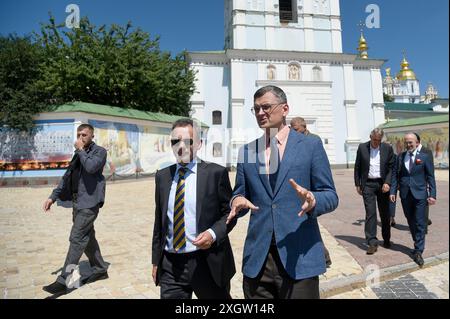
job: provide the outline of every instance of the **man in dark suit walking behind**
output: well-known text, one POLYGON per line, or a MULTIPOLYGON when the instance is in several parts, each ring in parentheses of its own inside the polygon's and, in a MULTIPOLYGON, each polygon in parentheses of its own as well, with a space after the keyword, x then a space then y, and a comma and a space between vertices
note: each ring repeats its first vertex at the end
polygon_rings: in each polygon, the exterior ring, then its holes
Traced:
POLYGON ((155 178, 155 199, 156 203, 152 250, 153 278, 156 285, 161 285, 161 299, 191 299, 193 291, 199 299, 230 299, 230 281, 235 273, 235 265, 228 234, 234 226, 235 222, 227 225, 226 220, 230 210, 229 203, 232 191, 227 169, 216 164, 203 162, 195 156, 202 145, 197 127, 191 119, 180 119, 173 124, 171 136, 172 149, 178 163, 158 171, 155 178))
POLYGON ((385 249, 391 247, 390 236, 391 238, 389 203, 389 193, 394 162, 394 156, 392 148, 389 144, 381 142, 384 134, 383 130, 376 128, 370 133, 370 141, 359 145, 356 158, 354 170, 354 179, 357 192, 363 196, 366 214, 365 221, 365 237, 368 245, 367 254, 374 254, 377 250, 378 246, 377 231, 377 222, 376 205, 378 202, 378 208, 380 215, 382 227, 382 234, 385 249))
POLYGON ((434 174, 433 162, 429 155, 423 152, 419 153, 417 149, 419 143, 415 133, 407 133, 405 136, 405 142, 407 150, 398 156, 397 168, 392 180, 392 187, 390 191, 390 198, 392 202, 396 201, 397 191, 400 190, 400 196, 404 213, 407 220, 414 243, 413 260, 421 267, 425 264, 422 255, 425 248, 425 230, 426 226, 425 211, 427 205, 434 205, 436 202, 436 186, 434 174))
POLYGON ((94 223, 105 200, 105 179, 102 173, 106 162, 107 154, 106 150, 93 142, 94 134, 94 128, 88 124, 82 124, 77 129, 77 140, 74 145, 76 150, 68 169, 57 187, 53 191, 51 195, 44 203, 43 208, 45 212, 49 211, 52 204, 58 200, 63 202, 70 201, 73 208, 73 224, 70 235, 70 244, 66 259, 60 275, 55 282, 42 288, 47 292, 55 295, 64 293, 78 287, 79 282, 71 282, 71 274, 76 267, 83 253, 87 255, 90 264, 93 269, 92 275, 86 278, 82 278, 82 283, 84 284, 108 278, 107 270, 108 266, 103 259, 95 236, 94 223))

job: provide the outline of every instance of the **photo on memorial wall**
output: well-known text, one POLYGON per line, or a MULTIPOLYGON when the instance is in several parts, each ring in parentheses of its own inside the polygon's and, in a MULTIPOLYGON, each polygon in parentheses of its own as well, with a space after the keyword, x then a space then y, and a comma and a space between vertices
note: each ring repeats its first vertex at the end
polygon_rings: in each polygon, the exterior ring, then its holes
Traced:
POLYGON ((0 135, 0 171, 17 171, 40 170, 63 169, 68 167, 74 151, 74 133, 73 122, 69 123, 57 123, 41 121, 36 123, 34 130, 30 133, 18 132, 13 131, 3 128, 0 135))

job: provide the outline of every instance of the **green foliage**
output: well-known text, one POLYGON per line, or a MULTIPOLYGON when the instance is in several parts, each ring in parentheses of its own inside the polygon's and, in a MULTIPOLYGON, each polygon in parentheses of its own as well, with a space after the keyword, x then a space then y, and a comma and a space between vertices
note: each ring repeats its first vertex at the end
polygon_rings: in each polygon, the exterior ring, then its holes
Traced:
POLYGON ((391 96, 385 93, 383 93, 383 96, 384 102, 393 102, 394 100, 395 99, 391 96))
POLYGON ((29 128, 33 115, 54 105, 74 101, 80 101, 177 115, 188 116, 190 111, 189 100, 194 90, 194 74, 188 67, 184 52, 173 57, 167 52, 162 52, 159 47, 159 37, 152 39, 149 34, 138 28, 134 30, 129 22, 125 27, 116 25, 96 27, 85 17, 80 22, 80 28, 68 29, 63 25, 57 25, 51 16, 49 23, 41 26, 41 32, 34 34, 34 39, 0 38, 0 53, 1 61, 8 61, 0 69, 0 98, 2 123, 21 129, 29 128))
POLYGON ((34 114, 43 111, 46 106, 41 93, 36 89, 35 82, 40 77, 40 70, 39 66, 43 56, 42 49, 37 45, 32 43, 29 37, 19 37, 12 35, 8 37, 0 37, 0 125, 6 125, 21 130, 28 131, 32 126, 32 119, 34 114))

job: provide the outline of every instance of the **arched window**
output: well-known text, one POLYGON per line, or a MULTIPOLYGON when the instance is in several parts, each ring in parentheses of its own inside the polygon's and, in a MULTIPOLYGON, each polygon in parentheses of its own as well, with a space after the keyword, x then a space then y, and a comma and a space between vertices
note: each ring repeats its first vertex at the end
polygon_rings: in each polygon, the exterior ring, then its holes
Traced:
POLYGON ((322 70, 319 66, 315 66, 313 69, 313 81, 322 81, 322 70))
POLYGON ((222 112, 220 111, 213 111, 212 116, 212 121, 213 125, 221 125, 222 123, 222 112))
POLYGON ((214 143, 213 146, 213 157, 222 157, 222 144, 220 143, 214 143))

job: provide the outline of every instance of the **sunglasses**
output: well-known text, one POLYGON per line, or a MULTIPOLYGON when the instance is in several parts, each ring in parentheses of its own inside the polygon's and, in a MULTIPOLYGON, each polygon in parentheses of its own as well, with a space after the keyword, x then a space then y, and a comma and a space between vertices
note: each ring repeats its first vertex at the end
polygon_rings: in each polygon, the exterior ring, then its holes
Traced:
POLYGON ((182 140, 183 142, 186 146, 194 145, 193 144, 193 139, 171 139, 171 145, 174 146, 178 145, 182 140))

